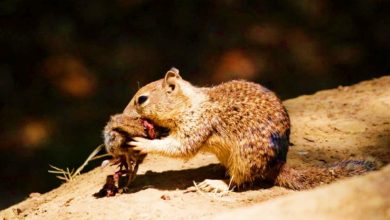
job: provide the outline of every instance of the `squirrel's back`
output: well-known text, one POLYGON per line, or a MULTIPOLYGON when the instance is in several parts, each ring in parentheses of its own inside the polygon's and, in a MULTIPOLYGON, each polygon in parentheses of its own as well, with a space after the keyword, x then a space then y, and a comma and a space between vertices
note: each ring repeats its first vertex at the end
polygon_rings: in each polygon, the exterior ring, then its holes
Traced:
POLYGON ((215 153, 220 160, 227 168, 235 183, 240 184, 244 182, 251 182, 256 179, 267 179, 272 173, 277 172, 278 167, 285 162, 289 143, 290 123, 288 115, 280 100, 276 96, 273 92, 258 84, 244 81, 232 81, 213 87, 203 89, 208 98, 208 106, 202 107, 208 110, 204 120, 213 118, 213 134, 206 144, 207 150, 215 153), (229 151, 229 154, 223 151, 229 151))

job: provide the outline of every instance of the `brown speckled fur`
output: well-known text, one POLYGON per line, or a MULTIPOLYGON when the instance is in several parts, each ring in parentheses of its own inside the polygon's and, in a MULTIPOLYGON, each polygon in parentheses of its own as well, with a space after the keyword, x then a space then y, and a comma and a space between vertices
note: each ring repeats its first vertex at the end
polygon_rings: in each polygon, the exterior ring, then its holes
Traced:
MULTIPOLYGON (((270 143, 272 134, 276 134, 285 135, 288 140, 290 123, 288 115, 285 109, 275 94, 258 84, 242 81, 232 81, 207 89, 203 89, 209 98, 209 102, 205 104, 204 108, 208 109, 207 114, 203 114, 203 121, 206 122, 212 117, 214 122, 210 141, 206 142, 211 148, 221 144, 229 143, 230 154, 226 166, 230 175, 236 184, 240 184, 246 182, 251 182, 257 179, 267 179, 269 172, 277 172, 277 163, 285 163, 285 155, 278 155, 275 148, 271 147, 270 143), (215 143, 214 140, 224 140, 219 143, 215 143), (281 160, 277 161, 279 156, 281 160)), ((286 154, 288 149, 288 142, 287 140, 284 146, 277 146, 284 149, 279 154, 286 154)), ((220 158, 221 162, 226 159, 220 158)), ((216 148, 227 148, 225 146, 216 148)))
MULTIPOLYGON (((147 144, 148 153, 156 153, 168 156, 182 158, 190 158, 200 151, 210 152, 214 154, 226 168, 235 185, 241 185, 245 183, 251 183, 257 180, 266 180, 278 185, 294 189, 303 189, 318 185, 322 182, 330 182, 335 175, 327 175, 323 168, 309 168, 305 170, 296 170, 285 165, 289 145, 290 123, 289 117, 281 102, 274 93, 258 84, 245 81, 231 81, 212 87, 196 87, 181 78, 176 68, 167 72, 165 78, 151 83, 140 89, 127 106, 123 114, 135 112, 159 125, 170 129, 169 136, 160 140, 153 140, 147 144), (148 97, 144 104, 136 102, 142 96, 148 97)), ((342 173, 344 169, 334 169, 334 171, 342 173)))

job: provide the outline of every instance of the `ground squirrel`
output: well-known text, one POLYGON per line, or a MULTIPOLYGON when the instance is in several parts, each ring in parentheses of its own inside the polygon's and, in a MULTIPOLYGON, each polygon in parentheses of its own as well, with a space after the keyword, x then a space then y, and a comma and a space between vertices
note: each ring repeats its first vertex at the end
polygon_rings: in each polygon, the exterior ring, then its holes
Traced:
MULTIPOLYGON (((238 186, 258 180, 268 181, 274 184, 294 189, 303 189, 312 187, 324 182, 329 182, 340 175, 344 176, 353 173, 361 173, 370 168, 365 161, 344 161, 327 168, 308 168, 304 170, 296 170, 285 165, 289 145, 290 123, 288 114, 281 102, 273 92, 258 84, 241 80, 230 81, 213 87, 197 87, 182 79, 177 68, 172 68, 166 74, 164 78, 149 84, 140 89, 131 100, 125 109, 123 114, 137 114, 157 125, 169 129, 169 135, 160 139, 147 139, 135 136, 129 144, 143 153, 155 153, 167 156, 181 158, 190 158, 201 151, 213 153, 227 170, 232 184, 238 186), (352 166, 353 171, 348 171, 352 166)), ((214 189, 218 190, 227 186, 214 181, 207 180, 198 186, 208 190, 214 189)))

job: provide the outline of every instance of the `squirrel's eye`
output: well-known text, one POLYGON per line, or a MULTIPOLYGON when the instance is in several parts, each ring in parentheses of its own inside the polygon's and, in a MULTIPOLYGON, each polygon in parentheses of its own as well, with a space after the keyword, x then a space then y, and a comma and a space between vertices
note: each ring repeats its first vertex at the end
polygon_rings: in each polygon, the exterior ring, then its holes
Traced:
POLYGON ((137 101, 139 105, 143 104, 146 100, 147 102, 148 97, 143 95, 138 97, 138 101, 137 101))

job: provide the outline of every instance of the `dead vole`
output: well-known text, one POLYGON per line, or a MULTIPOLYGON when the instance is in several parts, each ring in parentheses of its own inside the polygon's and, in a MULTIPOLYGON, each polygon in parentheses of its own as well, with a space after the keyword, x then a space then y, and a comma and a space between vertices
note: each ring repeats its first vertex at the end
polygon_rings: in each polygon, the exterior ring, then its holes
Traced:
POLYGON ((160 137, 163 133, 164 128, 156 127, 147 120, 136 115, 122 114, 119 114, 112 116, 105 127, 103 132, 106 151, 113 156, 113 164, 119 164, 119 169, 111 178, 107 177, 106 183, 99 195, 110 196, 115 195, 113 188, 118 184, 120 176, 127 175, 127 182, 123 188, 127 188, 136 176, 139 164, 144 160, 146 154, 134 149, 129 146, 127 142, 131 141, 135 137, 142 137, 152 139, 160 137))

